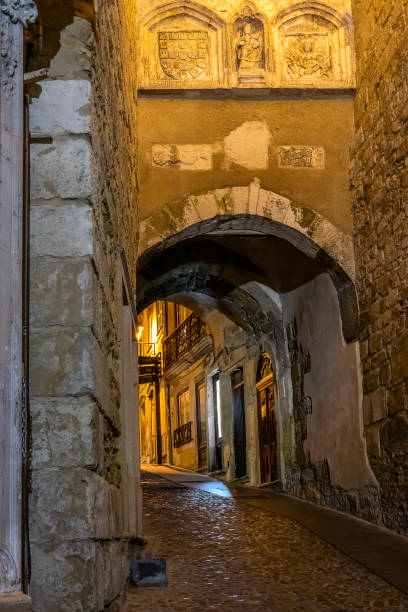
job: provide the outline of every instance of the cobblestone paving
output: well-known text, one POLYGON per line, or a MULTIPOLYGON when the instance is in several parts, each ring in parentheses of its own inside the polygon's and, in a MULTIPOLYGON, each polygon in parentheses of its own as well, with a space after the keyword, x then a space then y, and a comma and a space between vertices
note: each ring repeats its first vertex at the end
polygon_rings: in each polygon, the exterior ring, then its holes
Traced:
POLYGON ((408 611, 408 597, 347 557, 298 524, 290 520, 247 505, 244 501, 224 498, 202 491, 180 487, 144 472, 145 534, 149 542, 148 553, 167 560, 168 588, 132 588, 128 593, 124 611, 164 611, 231 610, 289 612, 293 611, 328 612, 395 612, 408 611))

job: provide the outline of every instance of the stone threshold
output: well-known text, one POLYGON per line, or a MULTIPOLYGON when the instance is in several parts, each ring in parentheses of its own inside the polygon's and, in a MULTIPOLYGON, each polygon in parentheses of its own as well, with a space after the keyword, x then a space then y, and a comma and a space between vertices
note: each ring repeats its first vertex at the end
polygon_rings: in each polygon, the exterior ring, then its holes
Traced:
POLYGON ((12 592, 8 593, 0 593, 0 612, 31 612, 32 608, 32 603, 31 598, 27 595, 21 592, 12 592))

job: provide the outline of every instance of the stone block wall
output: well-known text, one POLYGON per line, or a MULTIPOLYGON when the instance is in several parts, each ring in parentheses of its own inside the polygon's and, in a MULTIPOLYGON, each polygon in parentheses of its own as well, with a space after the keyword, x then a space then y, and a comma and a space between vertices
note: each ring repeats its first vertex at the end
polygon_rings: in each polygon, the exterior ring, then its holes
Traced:
POLYGON ((137 141, 137 90, 136 21, 137 13, 135 0, 118 1, 97 0, 95 8, 95 35, 92 59, 93 70, 92 75, 92 177, 93 205, 95 216, 95 237, 103 247, 101 267, 107 264, 112 271, 111 259, 114 248, 119 245, 125 250, 131 278, 135 277, 138 233, 138 164, 137 141))
POLYGON ((364 393, 364 420, 369 458, 381 488, 381 520, 387 527, 408 533, 408 323, 408 70, 408 4, 403 0, 355 0, 353 4, 355 28, 357 69, 357 93, 355 102, 356 132, 352 161, 351 177, 353 204, 355 249, 358 274, 357 281, 360 304, 360 335, 364 393))
POLYGON ((55 610, 102 610, 116 600, 128 577, 129 538, 137 534, 125 532, 121 438, 121 334, 123 297, 120 273, 120 248, 125 250, 130 269, 134 268, 137 240, 136 111, 136 90, 132 87, 133 76, 125 73, 126 53, 130 53, 127 41, 135 15, 123 2, 100 2, 91 21, 78 16, 75 6, 62 2, 50 9, 40 3, 39 12, 43 25, 44 48, 32 50, 28 60, 29 69, 49 67, 48 78, 31 87, 30 121, 31 143, 30 382, 33 450, 32 492, 30 502, 30 535, 32 562, 31 590, 34 608, 40 612, 55 610))

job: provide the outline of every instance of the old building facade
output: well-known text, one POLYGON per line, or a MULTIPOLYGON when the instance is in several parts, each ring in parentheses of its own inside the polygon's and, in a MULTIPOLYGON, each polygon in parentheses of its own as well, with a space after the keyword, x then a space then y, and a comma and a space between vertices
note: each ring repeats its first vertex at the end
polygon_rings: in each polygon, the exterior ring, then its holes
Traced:
POLYGON ((164 461, 182 468, 212 472, 229 481, 240 477, 255 485, 274 481, 287 493, 350 513, 406 534, 408 352, 407 329, 407 94, 408 12, 402 0, 379 2, 341 0, 311 1, 130 0, 2 1, 0 274, 2 279, 0 326, 1 441, 0 576, 0 605, 35 611, 116 609, 129 573, 129 559, 139 555, 143 544, 139 461, 164 461))

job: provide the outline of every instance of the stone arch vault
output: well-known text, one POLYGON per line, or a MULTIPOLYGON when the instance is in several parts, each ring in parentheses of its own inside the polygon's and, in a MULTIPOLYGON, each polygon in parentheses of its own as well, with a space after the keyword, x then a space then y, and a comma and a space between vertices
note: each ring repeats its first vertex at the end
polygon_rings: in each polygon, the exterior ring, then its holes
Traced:
MULTIPOLYGON (((313 262, 330 275, 337 292, 342 320, 343 336, 347 343, 355 341, 358 333, 358 310, 354 280, 355 273, 352 238, 339 230, 326 218, 311 209, 268 190, 262 189, 259 180, 255 179, 250 185, 219 189, 198 194, 188 194, 184 199, 170 203, 153 215, 141 221, 139 238, 137 292, 139 308, 144 308, 151 299, 155 299, 154 281, 151 274, 144 273, 154 259, 180 243, 204 236, 266 236, 286 242, 309 261, 313 262)), ((198 267, 193 272, 197 280, 198 267)))

